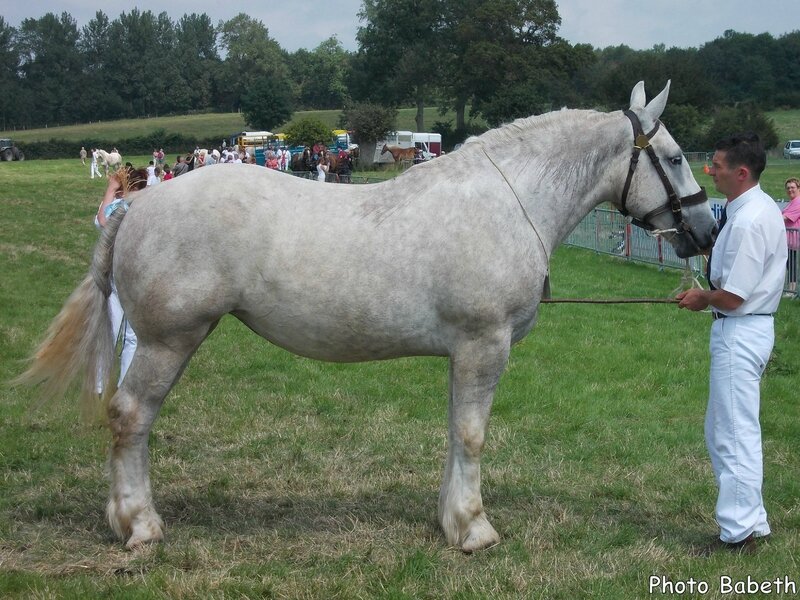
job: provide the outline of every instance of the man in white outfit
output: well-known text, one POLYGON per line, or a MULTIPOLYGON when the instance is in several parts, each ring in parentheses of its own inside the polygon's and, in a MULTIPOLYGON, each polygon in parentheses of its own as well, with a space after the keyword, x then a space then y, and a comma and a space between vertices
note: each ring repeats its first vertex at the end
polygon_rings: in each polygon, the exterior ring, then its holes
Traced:
POLYGON ((96 150, 92 149, 91 155, 90 170, 90 178, 94 179, 96 174, 97 177, 103 177, 98 167, 98 154, 96 150))
POLYGON ((710 172, 717 190, 728 198, 718 236, 709 259, 709 290, 692 289, 678 295, 679 307, 697 311, 711 307, 713 319, 710 338, 710 384, 705 426, 706 441, 718 490, 715 516, 720 528, 719 541, 704 550, 725 548, 748 553, 755 551, 758 539, 770 535, 770 530, 762 497, 763 463, 760 423, 760 381, 774 345, 773 315, 778 308, 783 288, 787 250, 781 214, 775 202, 760 189, 759 178, 767 163, 763 145, 756 134, 741 134, 717 142, 710 172))

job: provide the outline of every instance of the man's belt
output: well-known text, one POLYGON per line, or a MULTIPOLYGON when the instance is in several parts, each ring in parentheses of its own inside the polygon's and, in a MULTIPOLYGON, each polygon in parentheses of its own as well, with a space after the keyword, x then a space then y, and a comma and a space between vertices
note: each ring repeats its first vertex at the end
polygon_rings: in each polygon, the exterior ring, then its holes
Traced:
POLYGON ((768 316, 772 317, 775 313, 748 313, 744 315, 728 315, 720 312, 712 311, 712 319, 715 320, 722 319, 726 318, 730 316, 734 317, 749 316, 768 316))

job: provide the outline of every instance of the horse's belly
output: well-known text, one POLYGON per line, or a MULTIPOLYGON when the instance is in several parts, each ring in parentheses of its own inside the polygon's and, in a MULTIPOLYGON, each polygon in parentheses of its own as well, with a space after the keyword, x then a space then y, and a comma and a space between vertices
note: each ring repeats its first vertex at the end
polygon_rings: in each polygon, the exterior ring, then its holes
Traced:
POLYGON ((352 362, 421 355, 447 355, 447 345, 441 331, 442 327, 433 321, 426 320, 422 314, 402 316, 372 313, 363 310, 341 311, 312 310, 292 304, 274 308, 268 312, 256 314, 252 311, 233 311, 235 315, 256 333, 273 343, 296 354, 321 360, 340 362, 352 362))

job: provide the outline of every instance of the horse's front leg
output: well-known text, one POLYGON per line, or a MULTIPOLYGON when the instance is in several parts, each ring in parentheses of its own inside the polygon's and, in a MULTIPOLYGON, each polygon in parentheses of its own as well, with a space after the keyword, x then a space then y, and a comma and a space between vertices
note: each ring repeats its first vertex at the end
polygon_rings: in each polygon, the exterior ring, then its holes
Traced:
POLYGON ((498 381, 506 365, 510 348, 510 338, 499 334, 463 343, 450 357, 450 386, 448 452, 439 499, 439 518, 448 542, 466 552, 470 552, 491 546, 499 542, 500 537, 489 522, 483 509, 480 487, 480 456, 485 440, 494 392, 498 381))

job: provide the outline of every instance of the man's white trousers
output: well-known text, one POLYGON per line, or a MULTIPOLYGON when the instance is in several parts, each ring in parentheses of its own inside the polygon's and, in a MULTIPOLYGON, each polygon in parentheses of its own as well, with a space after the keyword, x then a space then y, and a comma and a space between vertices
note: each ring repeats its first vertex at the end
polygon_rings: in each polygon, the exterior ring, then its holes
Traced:
MULTIPOLYGON (((112 328, 112 333, 115 345, 119 338, 120 332, 124 325, 120 363, 120 371, 118 385, 121 385, 123 379, 130 365, 137 346, 137 337, 126 318, 124 320, 124 313, 117 292, 116 287, 112 277, 112 291, 107 301, 112 328)), ((96 389, 96 393, 103 393, 103 386, 99 374, 96 389)))
POLYGON ((760 381, 774 345, 774 326, 772 316, 753 315, 715 320, 712 325, 710 340, 711 365, 710 370, 710 391, 705 423, 706 442, 719 492, 716 508, 716 519, 720 527, 720 539, 725 542, 738 542, 753 533, 756 537, 768 535, 770 531, 762 498, 763 462, 759 416, 760 404, 760 381))

